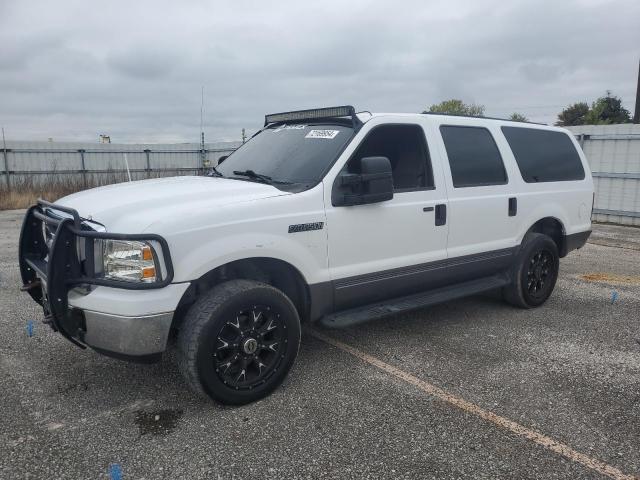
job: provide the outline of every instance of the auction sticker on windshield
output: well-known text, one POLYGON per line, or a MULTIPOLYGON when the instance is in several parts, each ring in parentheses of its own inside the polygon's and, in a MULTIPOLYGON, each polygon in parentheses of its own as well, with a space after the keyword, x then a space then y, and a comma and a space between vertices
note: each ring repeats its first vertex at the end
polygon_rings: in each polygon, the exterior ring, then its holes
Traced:
POLYGON ((306 125, 285 125, 273 130, 275 132, 279 132, 283 130, 302 130, 306 128, 306 125))
POLYGON ((312 130, 304 137, 307 138, 314 138, 331 139, 335 138, 338 134, 340 130, 312 130))

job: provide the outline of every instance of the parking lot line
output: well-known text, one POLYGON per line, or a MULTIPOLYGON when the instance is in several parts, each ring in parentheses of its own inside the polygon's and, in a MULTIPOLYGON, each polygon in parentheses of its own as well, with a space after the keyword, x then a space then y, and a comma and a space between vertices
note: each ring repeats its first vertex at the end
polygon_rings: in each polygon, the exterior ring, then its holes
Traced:
POLYGON ((508 431, 533 442, 551 451, 608 477, 618 480, 638 480, 640 477, 627 474, 612 466, 579 452, 564 444, 552 438, 521 425, 513 421, 493 413, 479 406, 416 377, 369 354, 315 330, 310 330, 311 334, 316 338, 358 358, 363 361, 418 388, 426 393, 452 405, 466 412, 488 421, 508 431))

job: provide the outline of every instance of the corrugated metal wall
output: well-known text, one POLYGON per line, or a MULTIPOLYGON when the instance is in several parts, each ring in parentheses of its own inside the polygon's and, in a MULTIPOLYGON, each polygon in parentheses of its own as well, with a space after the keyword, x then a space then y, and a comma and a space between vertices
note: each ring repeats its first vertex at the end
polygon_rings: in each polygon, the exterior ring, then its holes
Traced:
POLYGON ((591 167, 595 189, 595 204, 593 220, 620 224, 640 226, 640 124, 621 124, 619 125, 591 125, 568 127, 580 142, 591 167))

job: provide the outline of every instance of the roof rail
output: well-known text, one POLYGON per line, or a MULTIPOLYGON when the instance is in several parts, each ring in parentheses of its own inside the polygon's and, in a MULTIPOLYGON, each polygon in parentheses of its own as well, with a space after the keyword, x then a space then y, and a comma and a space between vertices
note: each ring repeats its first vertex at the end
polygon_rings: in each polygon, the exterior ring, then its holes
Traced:
POLYGON ((494 117, 478 116, 459 114, 455 114, 439 112, 421 112, 421 114, 427 115, 448 116, 466 118, 477 118, 482 119, 504 121, 508 121, 516 123, 523 123, 528 124, 543 125, 548 126, 548 124, 538 122, 524 121, 513 120, 505 118, 494 117))

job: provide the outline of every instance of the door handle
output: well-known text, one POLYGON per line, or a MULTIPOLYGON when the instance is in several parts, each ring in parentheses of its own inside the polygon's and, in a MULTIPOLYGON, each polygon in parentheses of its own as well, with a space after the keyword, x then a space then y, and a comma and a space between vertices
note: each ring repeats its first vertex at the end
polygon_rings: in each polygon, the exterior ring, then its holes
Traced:
POLYGON ((432 206, 428 206, 430 207, 423 207, 423 212, 429 212, 434 211, 434 207, 432 206))
POLYGON ((515 197, 510 197, 508 203, 508 215, 511 216, 516 216, 517 212, 517 198, 515 197))
POLYGON ((435 225, 437 226, 441 226, 446 224, 446 205, 444 204, 437 204, 435 207, 435 225))

